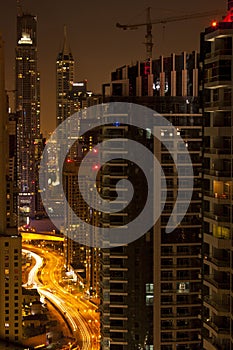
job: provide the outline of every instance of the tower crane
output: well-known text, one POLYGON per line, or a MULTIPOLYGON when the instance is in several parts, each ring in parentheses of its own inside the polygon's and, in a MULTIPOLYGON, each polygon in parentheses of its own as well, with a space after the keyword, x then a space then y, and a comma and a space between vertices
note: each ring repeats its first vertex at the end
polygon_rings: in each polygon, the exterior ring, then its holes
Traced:
POLYGON ((180 21, 199 18, 219 15, 223 12, 219 10, 208 11, 210 12, 208 12, 192 13, 184 15, 167 17, 160 19, 151 20, 151 7, 147 7, 146 13, 147 11, 146 22, 134 24, 124 24, 116 23, 116 27, 124 30, 131 29, 138 29, 138 27, 146 26, 146 29, 145 42, 147 58, 152 58, 153 39, 152 38, 152 26, 158 24, 165 24, 167 23, 180 21))

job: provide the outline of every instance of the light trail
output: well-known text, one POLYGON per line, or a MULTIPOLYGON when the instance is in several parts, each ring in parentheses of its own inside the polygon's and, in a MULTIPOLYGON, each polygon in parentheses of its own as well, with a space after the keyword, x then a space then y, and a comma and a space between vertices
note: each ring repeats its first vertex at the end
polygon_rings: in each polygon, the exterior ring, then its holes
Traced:
POLYGON ((28 275, 28 281, 26 285, 23 286, 33 285, 38 287, 37 288, 39 293, 44 295, 47 299, 53 302, 59 309, 62 313, 66 312, 66 316, 69 320, 73 328, 73 331, 77 331, 77 326, 74 320, 66 308, 62 305, 63 301, 64 300, 54 296, 51 292, 44 290, 41 284, 40 283, 40 287, 38 284, 38 280, 37 275, 39 270, 43 265, 43 258, 42 258, 37 254, 31 251, 22 248, 22 252, 26 254, 29 254, 35 259, 36 263, 31 270, 28 275))
POLYGON ((63 299, 59 298, 60 297, 54 296, 51 292, 41 289, 43 288, 39 288, 41 294, 43 294, 46 298, 54 303, 57 307, 69 320, 73 328, 73 331, 76 332, 78 328, 74 319, 71 315, 68 309, 68 308, 63 305, 64 302, 63 299))
POLYGON ((28 249, 32 248, 27 246, 27 251, 25 248, 23 251, 30 254, 35 259, 36 263, 30 272, 28 278, 28 284, 37 286, 39 292, 54 304, 68 321, 72 327, 74 339, 78 340, 79 338, 78 334, 81 334, 82 342, 81 350, 94 350, 99 348, 96 345, 92 344, 94 338, 97 338, 86 318, 80 313, 84 311, 84 307, 88 308, 84 301, 80 306, 80 301, 71 294, 66 291, 58 282, 61 278, 59 274, 63 265, 61 258, 51 253, 44 255, 44 251, 39 250, 38 248, 32 247, 33 251, 28 249), (43 286, 38 280, 37 276, 39 269, 44 265, 41 277, 43 282, 43 286), (42 253, 42 257, 34 252, 36 251, 40 254, 42 253), (56 292, 56 296, 52 291, 56 292), (47 264, 44 264, 45 260, 47 264))
POLYGON ((22 252, 26 254, 29 254, 35 259, 36 263, 30 271, 28 275, 28 280, 27 284, 23 285, 25 287, 33 285, 33 286, 37 286, 38 281, 37 276, 38 271, 43 265, 43 259, 38 255, 28 250, 24 249, 22 249, 22 252))

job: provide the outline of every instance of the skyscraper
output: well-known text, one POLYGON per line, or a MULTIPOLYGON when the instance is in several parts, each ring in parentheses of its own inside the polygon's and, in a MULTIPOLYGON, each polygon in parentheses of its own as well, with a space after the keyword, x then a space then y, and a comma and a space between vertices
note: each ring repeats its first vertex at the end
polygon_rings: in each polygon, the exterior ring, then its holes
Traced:
POLYGON ((56 113, 57 127, 61 123, 68 117, 70 116, 70 103, 69 96, 72 86, 74 79, 74 61, 68 42, 66 26, 64 26, 64 39, 62 48, 58 55, 56 63, 56 113))
POLYGON ((35 140, 40 138, 40 77, 37 65, 38 61, 37 54, 37 18, 31 14, 19 13, 17 17, 17 35, 16 58, 16 111, 20 112, 18 124, 19 132, 19 156, 18 183, 20 192, 19 201, 19 205, 26 215, 30 213, 33 215, 37 208, 38 173, 37 164, 35 160, 36 156, 35 144, 35 140))
POLYGON ((8 218, 13 214, 11 205, 13 193, 12 188, 12 179, 9 172, 9 137, 7 131, 7 101, 4 82, 4 66, 3 43, 1 36, 0 38, 0 147, 1 151, 0 166, 1 170, 0 175, 0 285, 1 289, 0 298, 0 312, 1 316, 0 321, 0 337, 8 341, 15 342, 20 342, 22 339, 22 320, 21 309, 22 297, 21 264, 21 236, 18 235, 17 230, 17 222, 13 222, 8 218))
MULTIPOLYGON (((115 126, 117 136, 131 138, 138 142, 147 143, 147 147, 156 154, 165 173, 167 186, 167 197, 165 206, 160 219, 154 227, 153 231, 149 232, 140 239, 126 246, 102 251, 101 260, 101 282, 100 280, 102 349, 132 349, 139 348, 162 350, 200 349, 201 322, 198 316, 201 311, 201 301, 200 297, 201 280, 200 276, 201 268, 200 252, 201 248, 201 222, 199 217, 201 202, 199 195, 201 187, 201 165, 200 150, 202 138, 202 115, 199 111, 198 88, 198 56, 196 52, 190 54, 184 53, 180 55, 173 54, 169 57, 165 57, 118 68, 112 75, 110 85, 110 96, 104 98, 104 102, 128 102, 137 103, 151 108, 163 115, 176 128, 177 132, 183 139, 191 157, 194 174, 194 190, 190 205, 186 215, 174 232, 167 234, 165 229, 175 203, 178 189, 182 191, 183 203, 179 203, 178 213, 182 213, 182 207, 186 200, 186 192, 189 188, 186 179, 192 174, 186 173, 186 164, 178 144, 177 155, 179 166, 182 176, 178 180, 176 166, 167 148, 157 142, 148 134, 139 137, 136 131, 126 125, 115 126)), ((103 181, 102 188, 114 188, 116 179, 129 176, 131 170, 124 170, 124 161, 110 162, 102 170, 106 185, 103 181)), ((103 224, 109 228, 124 223, 124 212, 121 216, 113 214, 103 216, 103 224)), ((103 126, 102 136, 107 138, 114 134, 114 126, 103 126)), ((142 202, 145 187, 138 182, 135 188, 142 202)), ((172 138, 165 129, 161 135, 167 141, 172 142, 172 138)), ((114 190, 106 192, 106 198, 114 197, 114 190)))
POLYGON ((233 277, 233 260, 232 239, 233 229, 232 224, 233 206, 232 186, 233 168, 232 129, 233 123, 232 107, 233 103, 232 96, 233 67, 232 60, 233 54, 232 50, 233 28, 233 2, 228 0, 228 13, 219 23, 215 23, 204 31, 201 36, 202 87, 204 103, 203 110, 205 118, 204 130, 203 167, 203 234, 204 238, 203 251, 203 319, 203 350, 233 350, 233 289, 232 285, 233 277))

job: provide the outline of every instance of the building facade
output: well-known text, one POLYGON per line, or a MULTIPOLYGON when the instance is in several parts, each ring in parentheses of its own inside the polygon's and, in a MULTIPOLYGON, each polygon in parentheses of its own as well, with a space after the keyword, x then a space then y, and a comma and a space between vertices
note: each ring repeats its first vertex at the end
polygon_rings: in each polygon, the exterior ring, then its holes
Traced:
POLYGON ((208 350, 229 350, 233 349, 233 318, 232 261, 232 221, 232 175, 232 153, 232 102, 232 75, 233 67, 232 62, 233 16, 233 2, 228 0, 228 12, 222 21, 211 27, 205 29, 201 36, 201 57, 203 102, 204 120, 203 178, 203 232, 204 236, 203 257, 203 349, 208 350))
MULTIPOLYGON (((165 229, 176 200, 178 186, 180 186, 184 203, 186 199, 187 183, 186 178, 192 175, 186 172, 185 158, 182 162, 182 154, 178 154, 182 177, 178 182, 176 166, 167 149, 145 134, 141 140, 136 131, 126 125, 118 126, 105 126, 101 134, 107 138, 115 134, 121 137, 130 137, 139 142, 146 143, 148 148, 159 156, 166 178, 168 190, 166 203, 160 219, 153 229, 136 242, 131 243, 127 246, 101 251, 101 278, 100 282, 102 349, 145 349, 168 350, 201 349, 201 321, 198 316, 201 312, 200 290, 201 286, 201 261, 200 257, 201 247, 201 222, 200 218, 201 200, 199 196, 201 189, 201 162, 200 151, 202 140, 202 114, 199 109, 198 88, 198 66, 199 58, 196 52, 189 54, 185 53, 139 63, 132 66, 123 66, 112 73, 111 83, 103 85, 104 102, 116 101, 137 103, 155 110, 168 119, 175 127, 178 133, 183 139, 189 151, 193 166, 194 176, 194 191, 188 211, 181 223, 172 233, 166 234, 165 229), (107 87, 111 93, 106 97, 107 87)), ((125 160, 116 164, 112 161, 103 168, 103 180, 102 187, 114 187, 117 179, 128 178, 130 171, 126 171, 125 160)), ((107 215, 102 218, 104 227, 122 224, 126 220, 124 212, 121 216, 107 215)), ((139 190, 140 197, 143 197, 142 186, 139 181, 135 188, 139 190)), ((107 198, 115 195, 114 192, 106 192, 107 198)), ((170 138, 164 130, 164 138, 170 138)), ((182 203, 180 203, 179 211, 182 212, 182 203)))
POLYGON ((65 206, 66 210, 64 228, 63 232, 65 236, 65 243, 64 250, 66 262, 66 269, 75 271, 79 280, 84 287, 87 294, 91 294, 97 296, 99 295, 99 248, 92 246, 94 242, 90 242, 89 236, 94 234, 95 228, 98 224, 99 217, 97 211, 91 209, 83 199, 81 192, 87 185, 92 191, 94 185, 88 178, 88 168, 82 176, 78 175, 79 167, 82 160, 81 157, 75 159, 67 158, 63 168, 63 187, 68 203, 72 210, 68 209, 68 205, 65 206), (89 224, 89 229, 93 231, 88 233, 86 227, 79 223, 79 219, 89 224))
POLYGON ((9 169, 9 134, 6 132, 8 124, 7 105, 7 100, 4 81, 4 64, 3 41, 0 37, 0 146, 2 154, 0 168, 1 166, 0 185, 0 270, 0 284, 1 288, 0 301, 0 311, 1 315, 0 322, 0 337, 5 340, 17 343, 22 342, 22 321, 21 306, 22 302, 21 259, 21 236, 18 235, 17 228, 17 222, 9 218, 14 215, 12 200, 14 196, 12 183, 14 178, 13 169, 9 169))

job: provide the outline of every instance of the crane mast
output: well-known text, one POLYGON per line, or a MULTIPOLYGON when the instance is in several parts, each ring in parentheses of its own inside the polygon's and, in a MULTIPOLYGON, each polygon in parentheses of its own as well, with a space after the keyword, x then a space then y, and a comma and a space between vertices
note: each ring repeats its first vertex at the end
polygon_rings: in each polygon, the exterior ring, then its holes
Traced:
POLYGON ((145 43, 147 56, 148 58, 152 58, 153 41, 152 32, 151 14, 151 9, 149 6, 147 9, 147 21, 146 28, 145 43))
POLYGON ((146 22, 135 24, 124 24, 116 23, 116 27, 124 30, 131 29, 137 29, 142 26, 146 26, 145 42, 147 59, 148 58, 152 58, 153 40, 152 31, 153 25, 160 24, 165 24, 170 22, 174 22, 187 20, 192 19, 205 17, 212 16, 216 16, 221 14, 223 12, 220 10, 215 10, 206 12, 194 13, 178 16, 173 16, 167 17, 160 19, 155 19, 153 22, 151 19, 151 9, 149 6, 146 10, 147 13, 146 18, 146 22))

